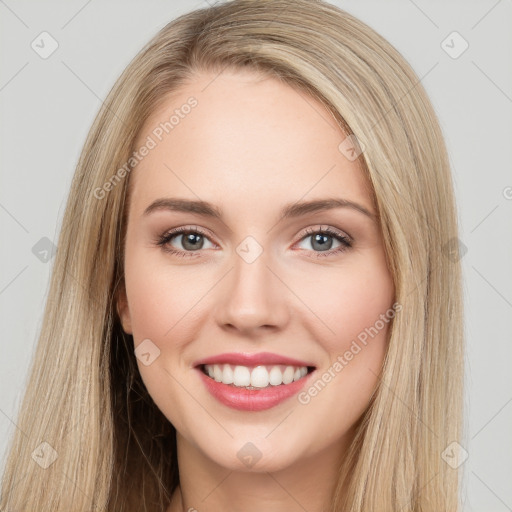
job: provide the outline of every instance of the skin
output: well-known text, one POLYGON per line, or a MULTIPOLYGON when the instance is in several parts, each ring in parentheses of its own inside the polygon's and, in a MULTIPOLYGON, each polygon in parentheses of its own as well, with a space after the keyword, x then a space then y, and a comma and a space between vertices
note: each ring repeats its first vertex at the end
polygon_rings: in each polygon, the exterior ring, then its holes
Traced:
MULTIPOLYGON (((201 512, 224 510, 265 511, 320 511, 326 506, 337 483, 336 472, 355 433, 355 424, 364 412, 375 389, 387 347, 388 322, 308 404, 301 404, 295 396, 268 410, 253 412, 233 410, 210 396, 193 365, 199 359, 225 352, 271 352, 313 362, 319 375, 328 370, 359 335, 392 306, 394 291, 377 220, 347 206, 279 221, 278 212, 286 204, 304 200, 341 198, 359 203, 375 216, 369 185, 357 161, 349 161, 337 147, 346 137, 321 103, 281 82, 246 71, 225 71, 219 76, 203 72, 170 96, 149 118, 138 136, 138 148, 152 131, 193 95, 199 103, 136 167, 130 175, 130 204, 125 251, 125 291, 117 305, 124 331, 133 335, 135 347, 148 338, 161 352, 147 367, 137 359, 140 374, 155 403, 177 430, 180 485, 167 512, 195 509, 201 512), (208 201, 223 209, 222 221, 197 214, 162 210, 143 216, 146 206, 163 196, 208 201), (209 234, 194 252, 180 233, 167 244, 194 257, 180 257, 165 252, 156 242, 158 237, 179 226, 198 226, 209 234), (327 227, 350 237, 354 245, 342 252, 326 256, 306 229, 327 227), (263 253, 249 265, 235 250, 250 235, 263 247, 263 253), (249 469, 236 453, 250 441, 260 451, 261 459, 249 469)), ((333 237, 327 239, 327 249, 333 251, 342 244, 333 237)))

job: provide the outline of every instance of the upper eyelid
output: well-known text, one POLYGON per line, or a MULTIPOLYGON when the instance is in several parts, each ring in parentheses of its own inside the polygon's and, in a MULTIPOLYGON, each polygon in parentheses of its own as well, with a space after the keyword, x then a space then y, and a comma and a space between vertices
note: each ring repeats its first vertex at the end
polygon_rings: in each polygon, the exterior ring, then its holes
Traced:
POLYGON ((317 227, 305 228, 306 230, 298 240, 300 240, 306 236, 313 234, 317 232, 326 232, 331 235, 335 235, 341 237, 349 239, 351 241, 353 241, 353 237, 345 231, 337 228, 334 228, 328 225, 317 225, 317 227))

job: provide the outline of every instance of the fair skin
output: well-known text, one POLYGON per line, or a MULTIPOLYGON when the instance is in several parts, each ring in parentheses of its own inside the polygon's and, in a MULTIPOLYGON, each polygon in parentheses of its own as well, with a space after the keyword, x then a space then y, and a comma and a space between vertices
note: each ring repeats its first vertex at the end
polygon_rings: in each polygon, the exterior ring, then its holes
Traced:
POLYGON ((269 409, 260 411, 239 411, 219 402, 206 389, 193 362, 225 352, 270 352, 312 362, 316 371, 311 385, 349 349, 354 339, 392 306, 394 291, 369 186, 357 162, 349 160, 337 147, 346 137, 321 103, 272 78, 263 79, 252 72, 225 71, 219 76, 204 72, 167 98, 141 129, 136 146, 140 147, 155 128, 193 95, 199 104, 132 170, 125 256, 126 293, 118 305, 124 331, 133 335, 135 347, 148 338, 161 353, 149 366, 136 359, 144 383, 157 406, 176 428, 180 479, 179 487, 167 512, 195 509, 200 512, 225 510, 321 512, 327 505, 337 482, 337 470, 354 435, 354 425, 364 412, 375 389, 385 353, 388 323, 307 403, 300 403, 296 395, 269 409), (211 203, 222 211, 222 219, 196 213, 161 209, 144 216, 143 211, 156 199, 171 197, 211 203), (348 206, 279 219, 280 210, 287 204, 328 198, 350 200, 367 210, 370 215, 348 206), (204 233, 192 247, 185 235, 177 234, 166 245, 191 257, 169 254, 155 240, 173 228, 198 226, 204 233), (264 250, 251 264, 242 258, 236 247, 250 235, 264 250), (351 240, 351 247, 335 253, 344 244, 328 234, 322 249, 307 229, 321 232, 326 227, 351 240), (250 468, 237 454, 250 441, 262 457, 250 468))

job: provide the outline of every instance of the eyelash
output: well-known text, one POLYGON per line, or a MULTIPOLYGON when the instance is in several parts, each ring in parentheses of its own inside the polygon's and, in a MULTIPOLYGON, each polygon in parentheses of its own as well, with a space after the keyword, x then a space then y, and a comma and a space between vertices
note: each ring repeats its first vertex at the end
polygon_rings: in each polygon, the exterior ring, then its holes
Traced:
MULTIPOLYGON (((182 234, 195 234, 209 238, 208 234, 197 227, 192 228, 188 227, 181 227, 172 230, 158 237, 155 244, 159 246, 166 252, 181 257, 197 257, 200 251, 183 251, 172 248, 167 244, 176 236, 182 234)), ((313 235, 320 234, 331 236, 341 243, 340 247, 326 251, 305 251, 317 253, 314 257, 321 257, 332 256, 343 252, 352 247, 352 243, 351 239, 328 227, 324 228, 308 228, 302 237, 297 241, 299 242, 308 237, 313 235)))

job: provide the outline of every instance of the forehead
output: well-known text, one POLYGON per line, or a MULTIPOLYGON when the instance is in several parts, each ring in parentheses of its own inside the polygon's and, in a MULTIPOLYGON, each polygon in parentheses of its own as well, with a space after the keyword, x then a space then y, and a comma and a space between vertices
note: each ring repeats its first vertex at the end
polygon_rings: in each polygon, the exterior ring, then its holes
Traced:
POLYGON ((311 198, 338 195, 361 202, 370 209, 372 205, 367 182, 357 160, 350 161, 339 148, 346 136, 323 104, 310 96, 274 78, 264 77, 253 72, 225 71, 219 75, 208 73, 198 74, 185 85, 168 95, 145 123, 138 136, 135 147, 152 146, 131 173, 130 180, 133 207, 141 211, 151 199, 167 195, 179 195, 218 203, 222 201, 257 211, 275 204, 276 210, 283 203, 291 199, 311 198), (279 201, 285 195, 287 200, 279 201))

